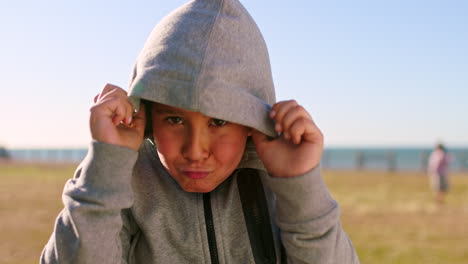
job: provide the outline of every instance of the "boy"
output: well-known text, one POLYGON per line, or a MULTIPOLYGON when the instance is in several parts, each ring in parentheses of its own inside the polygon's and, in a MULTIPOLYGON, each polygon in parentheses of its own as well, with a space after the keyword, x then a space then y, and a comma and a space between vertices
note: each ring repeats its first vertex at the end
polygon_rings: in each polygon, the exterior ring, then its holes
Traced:
POLYGON ((321 177, 319 163, 323 148, 323 136, 306 110, 294 101, 276 102, 266 46, 254 21, 237 0, 194 0, 177 9, 161 21, 152 32, 136 62, 128 94, 121 88, 108 84, 95 99, 90 114, 90 127, 93 140, 87 156, 72 179, 67 182, 63 196, 65 208, 58 217, 53 235, 44 249, 41 259, 43 263, 319 263, 358 263, 354 248, 339 224, 339 207, 331 197, 321 177))

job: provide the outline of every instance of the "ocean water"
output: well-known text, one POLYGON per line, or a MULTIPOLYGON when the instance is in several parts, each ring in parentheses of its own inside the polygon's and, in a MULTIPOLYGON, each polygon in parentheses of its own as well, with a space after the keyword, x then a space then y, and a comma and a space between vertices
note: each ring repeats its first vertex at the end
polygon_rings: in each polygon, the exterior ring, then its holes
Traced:
MULTIPOLYGON (((429 156, 433 148, 326 148, 322 158, 322 165, 324 168, 339 169, 371 169, 394 170, 426 170, 429 156)), ((450 154, 453 158, 450 166, 452 170, 468 170, 468 148, 454 148, 448 150, 450 154)))
POLYGON ((68 162, 75 163, 79 162, 84 159, 87 153, 87 149, 80 149, 65 148, 61 149, 13 149, 7 150, 10 159, 15 160, 21 161, 42 162, 68 162))
MULTIPOLYGON (((329 169, 366 169, 389 170, 425 170, 428 158, 432 149, 430 148, 325 148, 322 160, 322 167, 329 169)), ((12 149, 7 151, 11 159, 23 161, 46 162, 71 162, 76 163, 81 161, 87 155, 87 149, 12 149)), ((449 149, 449 153, 453 156, 453 160, 450 166, 452 170, 468 170, 468 148, 455 148, 449 149)))

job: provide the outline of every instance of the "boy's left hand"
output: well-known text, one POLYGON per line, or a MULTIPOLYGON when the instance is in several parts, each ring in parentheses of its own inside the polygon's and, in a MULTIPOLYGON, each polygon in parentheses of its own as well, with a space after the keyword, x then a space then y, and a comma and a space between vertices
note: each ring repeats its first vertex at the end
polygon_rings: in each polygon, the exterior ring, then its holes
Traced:
POLYGON ((323 148, 323 135, 312 119, 308 112, 294 100, 282 101, 273 105, 270 116, 275 122, 275 130, 282 135, 278 138, 272 139, 260 132, 253 130, 252 134, 252 138, 257 150, 259 156, 270 175, 274 177, 292 177, 304 174, 318 165, 322 156, 323 148))

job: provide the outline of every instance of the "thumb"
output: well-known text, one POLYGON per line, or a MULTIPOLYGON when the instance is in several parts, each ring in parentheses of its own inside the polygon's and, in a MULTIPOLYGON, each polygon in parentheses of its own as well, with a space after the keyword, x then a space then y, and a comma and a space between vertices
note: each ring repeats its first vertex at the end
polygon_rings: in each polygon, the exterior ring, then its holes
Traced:
POLYGON ((257 150, 262 149, 267 143, 268 145, 269 140, 268 136, 254 129, 252 129, 252 134, 251 136, 255 146, 256 146, 257 150))
POLYGON ((136 121, 137 120, 141 122, 146 122, 146 106, 143 104, 141 104, 139 110, 134 114, 132 118, 136 121))

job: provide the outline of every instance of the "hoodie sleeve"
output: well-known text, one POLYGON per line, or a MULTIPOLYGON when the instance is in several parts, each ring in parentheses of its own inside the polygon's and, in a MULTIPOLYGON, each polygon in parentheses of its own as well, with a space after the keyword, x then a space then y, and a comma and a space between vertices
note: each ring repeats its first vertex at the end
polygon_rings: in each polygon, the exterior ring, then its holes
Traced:
POLYGON ((352 263, 359 263, 358 257, 350 240, 343 230, 339 221, 340 211, 338 204, 331 196, 322 178, 320 165, 309 172, 300 176, 289 178, 275 178, 268 176, 264 176, 263 181, 276 195, 276 221, 281 231, 281 238, 287 254, 288 263, 318 263, 322 264, 329 263, 343 264, 352 263))
POLYGON ((129 222, 123 209, 131 207, 133 200, 133 193, 131 187, 131 179, 132 171, 138 155, 136 151, 127 148, 94 141, 91 145, 87 156, 77 169, 75 176, 66 183, 62 197, 64 208, 56 220, 54 231, 42 253, 40 263, 126 263, 125 259, 129 242, 129 222))

